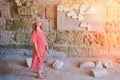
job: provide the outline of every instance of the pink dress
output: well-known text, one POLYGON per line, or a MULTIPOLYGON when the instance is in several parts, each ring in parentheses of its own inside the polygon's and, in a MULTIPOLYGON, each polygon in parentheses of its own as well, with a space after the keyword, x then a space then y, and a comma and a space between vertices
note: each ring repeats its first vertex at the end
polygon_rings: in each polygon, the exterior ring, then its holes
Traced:
POLYGON ((45 59, 45 39, 44 32, 42 29, 41 31, 37 30, 35 31, 34 29, 32 32, 31 40, 32 42, 37 44, 39 53, 40 53, 40 58, 39 56, 40 60, 40 63, 38 59, 38 58, 35 47, 34 46, 32 57, 32 64, 30 70, 31 71, 36 71, 41 70, 45 59))

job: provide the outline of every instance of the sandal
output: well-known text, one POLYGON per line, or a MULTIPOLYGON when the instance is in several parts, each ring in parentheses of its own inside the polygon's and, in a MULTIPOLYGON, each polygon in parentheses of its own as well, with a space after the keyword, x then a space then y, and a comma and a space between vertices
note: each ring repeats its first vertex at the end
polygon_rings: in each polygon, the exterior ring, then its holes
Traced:
POLYGON ((46 71, 42 71, 41 74, 46 74, 46 71))

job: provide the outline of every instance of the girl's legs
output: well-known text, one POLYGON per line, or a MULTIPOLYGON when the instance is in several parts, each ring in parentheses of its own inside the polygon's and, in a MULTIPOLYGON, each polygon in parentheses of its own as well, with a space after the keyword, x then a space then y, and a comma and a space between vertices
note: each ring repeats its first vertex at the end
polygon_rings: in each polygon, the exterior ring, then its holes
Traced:
POLYGON ((43 66, 42 64, 41 69, 41 74, 45 74, 46 73, 43 69, 44 64, 43 66))
POLYGON ((38 69, 38 76, 36 77, 41 78, 45 78, 45 76, 41 74, 43 74, 42 69, 41 68, 39 71, 38 69))
MULTIPOLYGON (((46 77, 41 74, 45 73, 41 70, 43 70, 43 66, 44 62, 43 60, 39 60, 42 61, 38 63, 38 78, 42 78, 46 77)), ((42 58, 41 57, 41 59, 42 59, 42 58)))

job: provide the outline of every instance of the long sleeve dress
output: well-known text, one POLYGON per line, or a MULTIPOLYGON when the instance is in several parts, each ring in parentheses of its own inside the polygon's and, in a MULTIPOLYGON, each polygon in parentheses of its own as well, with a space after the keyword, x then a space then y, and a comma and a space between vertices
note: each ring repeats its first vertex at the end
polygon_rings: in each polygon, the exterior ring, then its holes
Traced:
POLYGON ((32 55, 32 64, 30 70, 31 71, 36 71, 41 70, 42 67, 45 59, 45 39, 44 32, 42 29, 41 31, 37 30, 36 31, 34 30, 32 31, 31 40, 32 42, 37 45, 38 50, 40 55, 39 54, 40 61, 39 63, 37 52, 35 46, 34 47, 32 55))

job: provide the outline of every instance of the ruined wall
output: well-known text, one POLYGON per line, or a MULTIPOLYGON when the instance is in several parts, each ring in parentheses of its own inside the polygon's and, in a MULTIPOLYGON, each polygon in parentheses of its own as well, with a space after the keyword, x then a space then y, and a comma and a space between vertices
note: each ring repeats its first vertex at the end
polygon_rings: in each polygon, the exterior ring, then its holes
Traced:
POLYGON ((106 57, 110 55, 113 55, 118 56, 119 50, 120 41, 119 37, 120 33, 119 35, 120 28, 119 27, 120 16, 117 14, 120 14, 120 9, 119 11, 118 7, 120 3, 120 1, 118 0, 115 1, 115 4, 119 4, 118 5, 116 8, 111 7, 111 6, 115 5, 109 2, 113 1, 115 0, 46 0, 9 0, 3 1, 1 0, 0 8, 0 20, 4 22, 1 22, 0 25, 0 43, 1 47, 0 48, 22 48, 31 49, 32 46, 29 39, 30 39, 30 35, 32 27, 31 26, 32 21, 35 15, 36 16, 37 15, 38 16, 44 20, 43 25, 45 31, 46 37, 49 47, 49 49, 53 49, 53 50, 65 52, 68 56, 83 56, 88 57, 86 56, 95 57, 99 57, 101 56, 106 57), (58 30, 57 27, 57 6, 61 4, 105 4, 106 6, 106 14, 104 24, 104 28, 103 32, 100 33, 100 32, 84 30, 78 31, 80 30, 58 30), (6 10, 5 13, 7 16, 3 16, 4 12, 5 11, 1 10, 4 6, 5 9, 3 10, 6 10), (114 13, 110 13, 113 11, 114 8, 114 13), (115 51, 115 53, 112 52, 115 51))

